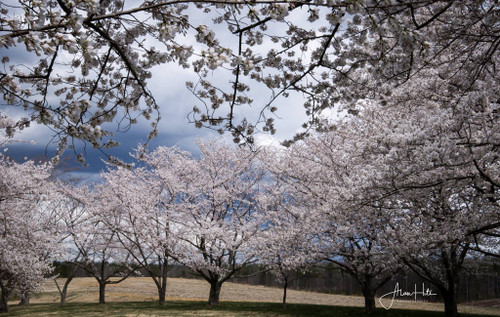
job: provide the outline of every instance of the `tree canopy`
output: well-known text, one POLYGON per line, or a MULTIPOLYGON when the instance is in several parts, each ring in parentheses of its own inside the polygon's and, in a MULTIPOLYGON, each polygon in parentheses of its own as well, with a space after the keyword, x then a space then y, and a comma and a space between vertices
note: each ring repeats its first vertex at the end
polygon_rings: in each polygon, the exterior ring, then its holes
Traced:
POLYGON ((344 109, 356 113, 358 104, 367 98, 383 102, 390 97, 393 89, 418 78, 423 73, 443 81, 447 85, 433 87, 441 98, 460 96, 481 86, 496 87, 499 38, 498 7, 496 1, 345 1, 323 0, 291 1, 139 1, 109 0, 105 1, 25 0, 1 3, 0 39, 3 68, 0 72, 0 87, 5 105, 15 106, 24 116, 10 125, 10 130, 22 129, 32 122, 48 125, 60 139, 59 148, 64 149, 74 139, 86 141, 95 147, 104 148, 118 145, 113 136, 118 124, 122 130, 142 119, 152 120, 151 138, 157 134, 160 115, 160 106, 149 88, 153 67, 174 63, 198 73, 199 80, 186 85, 199 99, 199 104, 186 110, 195 126, 231 132, 236 143, 252 142, 255 131, 275 133, 275 111, 286 106, 286 97, 302 100, 308 116, 303 132, 296 135, 296 139, 319 124, 318 115, 325 109, 344 109), (255 97, 264 94, 268 100, 252 104, 255 97), (244 107, 253 104, 252 116, 244 107))

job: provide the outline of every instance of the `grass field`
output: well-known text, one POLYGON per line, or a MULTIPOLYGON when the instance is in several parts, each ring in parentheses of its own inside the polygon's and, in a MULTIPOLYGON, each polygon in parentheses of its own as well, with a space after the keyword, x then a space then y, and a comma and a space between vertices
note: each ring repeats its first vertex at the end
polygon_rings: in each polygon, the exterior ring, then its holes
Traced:
MULTIPOLYGON (((206 303, 198 301, 171 301, 163 306, 150 302, 114 302, 103 305, 84 303, 70 303, 62 306, 55 304, 36 304, 29 307, 12 307, 11 312, 6 316, 28 316, 32 317, 51 316, 59 316, 63 317, 76 316, 88 317, 95 316, 115 317, 120 316, 130 317, 161 316, 174 316, 178 317, 199 316, 213 317, 218 316, 224 317, 235 316, 333 316, 337 317, 360 316, 366 316, 360 307, 350 307, 298 304, 290 304, 285 312, 278 303, 224 302, 216 307, 209 307, 206 303)), ((434 317, 442 316, 443 312, 436 312, 396 309, 387 311, 379 309, 375 313, 368 316, 405 317, 421 317, 425 316, 434 317)), ((472 316, 476 317, 488 315, 472 315, 464 314, 463 317, 472 316)))
MULTIPOLYGON (((130 278, 117 285, 108 285, 106 294, 107 304, 99 306, 97 284, 93 278, 77 278, 69 285, 67 303, 63 306, 59 305, 59 296, 54 283, 49 283, 45 288, 44 293, 33 295, 30 307, 21 307, 14 301, 10 303, 10 313, 1 316, 103 316, 107 317, 122 316, 340 316, 364 316, 362 311, 363 297, 326 294, 309 292, 289 291, 287 311, 283 311, 279 303, 282 295, 281 289, 228 283, 224 283, 221 294, 221 304, 216 307, 210 307, 206 304, 209 288, 205 281, 188 279, 169 279, 166 305, 161 306, 156 303, 156 289, 150 278, 130 278)), ((416 316, 442 316, 443 305, 439 303, 409 302, 395 302, 391 310, 380 309, 370 316, 407 317, 416 316)), ((459 305, 459 311, 463 314, 478 316, 500 316, 500 308, 463 305, 459 305)))

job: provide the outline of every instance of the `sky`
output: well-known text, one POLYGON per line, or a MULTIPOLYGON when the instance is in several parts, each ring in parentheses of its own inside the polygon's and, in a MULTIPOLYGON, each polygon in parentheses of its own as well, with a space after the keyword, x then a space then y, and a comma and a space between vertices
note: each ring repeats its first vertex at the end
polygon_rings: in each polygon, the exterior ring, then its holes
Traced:
MULTIPOLYGON (((172 63, 160 65, 152 69, 153 76, 148 81, 148 87, 160 106, 160 112, 162 119, 159 125, 159 135, 148 144, 151 151, 159 146, 177 146, 196 155, 197 151, 194 139, 201 138, 221 137, 217 133, 206 128, 198 129, 186 117, 195 105, 199 106, 200 102, 185 86, 186 81, 197 82, 199 76, 190 69, 186 69, 172 63)), ((298 132, 302 131, 301 126, 307 119, 303 105, 302 95, 292 95, 288 99, 279 101, 275 122, 277 133, 273 136, 261 132, 255 136, 257 145, 276 144, 286 139, 291 139, 298 132)), ((52 139, 53 133, 46 127, 32 123, 31 127, 17 134, 15 138, 21 142, 10 144, 6 153, 17 160, 22 161, 25 157, 29 159, 50 159, 55 152, 56 144, 52 139)), ((121 145, 105 152, 126 161, 131 161, 130 154, 139 144, 146 142, 151 122, 141 118, 137 124, 132 126, 130 130, 124 133, 118 133, 115 138, 121 145)), ((88 145, 77 150, 84 154, 89 167, 84 168, 76 162, 76 154, 70 150, 65 151, 66 163, 80 169, 74 173, 85 179, 99 179, 99 173, 106 165, 102 162, 107 158, 104 154, 88 145)), ((270 91, 254 90, 250 96, 255 100, 252 107, 237 110, 249 118, 257 116, 263 106, 269 101, 270 91)), ((236 51, 237 39, 222 26, 216 26, 217 37, 223 45, 229 47, 236 51)), ((14 50, 0 49, 0 54, 7 53, 11 58, 15 58, 24 63, 29 64, 31 56, 20 45, 14 50)), ((190 23, 212 25, 206 16, 200 15, 200 11, 195 11, 196 15, 190 14, 190 23)), ((14 117, 20 117, 27 114, 14 107, 5 107, 0 104, 0 110, 14 117)), ((224 77, 219 70, 212 74, 212 80, 227 86, 232 76, 224 77)), ((290 18, 299 24, 309 16, 306 11, 295 10, 290 18)), ((259 48, 265 52, 272 48, 279 48, 279 44, 275 44, 270 41, 259 48)), ((181 40, 185 44, 192 45, 196 48, 200 49, 190 37, 181 40)), ((230 133, 225 133, 223 137, 228 143, 233 142, 230 133)), ((278 28, 284 26, 277 26, 271 31, 279 33, 285 31, 278 28)), ((159 42, 157 47, 162 47, 159 42)))
MULTIPOLYGON (((160 106, 161 119, 158 136, 149 143, 148 147, 152 150, 159 146, 177 146, 196 155, 197 149, 194 142, 196 138, 221 138, 228 143, 233 142, 230 133, 225 133, 222 137, 214 131, 204 128, 199 129, 189 122, 187 115, 198 101, 185 86, 185 82, 193 77, 189 71, 168 63, 155 70, 149 86, 160 106)), ((15 135, 15 139, 19 141, 8 145, 5 153, 19 161, 23 161, 25 157, 29 159, 50 159, 55 151, 56 147, 56 141, 52 140, 53 132, 47 127, 37 124, 33 124, 28 128, 15 135)), ((292 137, 299 130, 306 117, 300 102, 292 103, 288 106, 277 111, 278 116, 276 119, 277 133, 273 136, 263 133, 257 134, 256 139, 257 145, 276 143, 292 137)), ((139 144, 146 142, 151 122, 141 118, 138 124, 134 125, 126 132, 116 134, 116 138, 120 145, 105 152, 126 161, 131 161, 130 154, 139 144)), ((64 156, 68 157, 64 163, 80 169, 72 174, 86 179, 97 180, 99 172, 107 165, 102 161, 107 159, 102 152, 87 145, 84 151, 85 158, 89 166, 85 168, 76 162, 75 153, 67 149, 64 156)), ((9 113, 9 108, 0 108, 2 110, 9 113)), ((261 111, 257 104, 254 111, 261 111)), ((252 108, 245 111, 252 111, 252 108)))
MULTIPOLYGON (((160 106, 161 119, 158 136, 149 143, 149 149, 153 150, 158 146, 177 146, 196 155, 197 149, 194 143, 196 138, 221 138, 218 133, 206 128, 198 129, 186 118, 193 106, 199 104, 198 100, 185 86, 185 81, 195 81, 199 77, 190 70, 182 68, 174 64, 164 64, 153 69, 153 75, 149 82, 149 87, 160 106)), ((40 160, 50 159, 56 150, 56 140, 52 140, 54 134, 49 128, 32 122, 30 127, 15 135, 15 140, 21 141, 8 144, 6 154, 21 162, 24 158, 40 160)), ((256 144, 260 145, 279 142, 292 137, 301 129, 301 124, 307 119, 300 99, 290 99, 285 107, 278 108, 275 119, 277 130, 275 135, 260 133, 256 135, 256 144)), ((140 118, 138 124, 134 125, 126 132, 116 134, 116 140, 120 142, 120 146, 105 152, 126 161, 131 161, 130 154, 138 144, 146 142, 151 122, 140 118)), ((75 153, 70 150, 65 150, 66 163, 79 169, 73 173, 84 179, 93 180, 99 180, 99 173, 105 166, 106 155, 88 145, 83 152, 89 166, 85 168, 76 162, 75 153)), ((258 93, 254 98, 256 103, 250 108, 244 110, 248 116, 256 115, 260 110, 260 105, 266 102, 265 98, 259 99, 258 93)), ((0 106, 0 110, 12 116, 19 117, 26 114, 13 107, 0 106)), ((233 142, 230 133, 226 133, 221 137, 228 143, 233 142)))

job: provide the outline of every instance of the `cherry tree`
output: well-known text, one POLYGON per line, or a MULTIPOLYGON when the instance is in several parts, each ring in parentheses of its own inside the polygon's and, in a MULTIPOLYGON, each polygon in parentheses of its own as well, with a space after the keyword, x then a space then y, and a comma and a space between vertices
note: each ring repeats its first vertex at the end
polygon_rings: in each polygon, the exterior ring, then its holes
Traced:
POLYGON ((93 192, 87 189, 83 188, 72 193, 72 198, 78 201, 82 209, 77 216, 77 218, 69 219, 69 226, 68 230, 71 235, 73 246, 79 255, 75 259, 77 264, 89 274, 96 279, 99 285, 99 304, 105 304, 105 293, 106 285, 120 283, 135 272, 137 269, 137 265, 133 263, 129 253, 124 249, 119 240, 117 231, 109 227, 106 222, 102 222, 101 215, 104 211, 105 203, 98 191, 93 192), (119 279, 111 279, 116 276, 119 279))
MULTIPOLYGON (((119 167, 102 174, 104 181, 99 187, 99 194, 104 205, 101 214, 102 221, 117 232, 117 237, 123 246, 140 266, 148 272, 157 287, 160 305, 165 303, 167 283, 167 274, 172 251, 176 243, 171 231, 171 227, 173 207, 178 196, 175 183, 171 182, 171 179, 159 177, 156 173, 157 169, 135 168, 131 170, 119 167)), ((154 159, 153 155, 159 157, 167 163, 179 154, 173 149, 162 148, 149 155, 148 159, 154 159)), ((164 166, 166 168, 165 173, 169 173, 168 167, 164 166)))
POLYGON ((196 272, 210 283, 209 305, 218 304, 222 284, 247 264, 252 263, 256 260, 253 245, 260 231, 261 219, 257 204, 258 185, 265 172, 256 164, 255 157, 256 153, 240 148, 235 149, 228 145, 219 143, 215 140, 197 141, 201 153, 199 159, 186 155, 167 156, 159 155, 170 150, 161 147, 150 153, 144 154, 145 161, 154 168, 156 175, 166 182, 176 187, 176 202, 174 206, 170 228, 177 242, 171 254, 179 262, 196 272))
POLYGON ((375 308, 375 292, 400 269, 399 258, 392 253, 385 232, 391 228, 387 225, 391 215, 379 203, 367 199, 367 191, 359 189, 366 187, 365 175, 372 172, 370 168, 371 161, 365 159, 355 146, 363 136, 356 136, 357 118, 342 123, 334 130, 309 136, 303 141, 292 146, 281 158, 281 162, 273 167, 275 171, 281 174, 281 178, 290 184, 292 197, 308 197, 301 200, 307 200, 313 213, 307 217, 310 232, 314 232, 317 236, 315 247, 323 260, 334 262, 357 280, 365 298, 365 311, 372 312, 375 308))
MULTIPOLYGON (((476 255, 473 251, 474 238, 468 233, 472 230, 476 230, 491 221, 491 208, 470 185, 458 182, 449 182, 435 187, 410 191, 406 191, 403 195, 398 195, 399 208, 394 212, 390 223, 394 231, 386 237, 394 243, 393 248, 395 253, 400 255, 404 262, 419 275, 435 285, 443 297, 446 316, 458 316, 457 305, 458 282, 461 275, 467 267, 469 258, 476 255)), ((485 241, 476 241, 484 245, 485 241)))
MULTIPOLYGON (((423 277, 434 283, 439 289, 445 299, 445 312, 447 316, 457 316, 456 298, 458 278, 464 268, 467 257, 471 255, 473 241, 471 233, 474 232, 476 237, 475 244, 488 248, 488 241, 483 237, 489 230, 498 230, 498 187, 495 182, 491 168, 499 165, 495 153, 498 130, 492 126, 499 119, 494 113, 498 107, 495 103, 477 99, 487 97, 491 91, 481 89, 463 96, 455 105, 447 104, 450 99, 445 99, 444 108, 440 102, 428 102, 403 114, 400 109, 398 114, 406 117, 406 121, 389 124, 391 130, 384 139, 385 143, 380 147, 387 152, 382 156, 386 172, 385 193, 392 191, 394 206, 399 206, 399 212, 393 215, 393 219, 396 224, 393 241, 399 241, 400 250, 396 251, 402 254, 406 264, 423 277)), ((387 122, 382 124, 387 131, 387 122)), ((395 114, 390 114, 388 121, 395 114)))
MULTIPOLYGON (((481 247, 487 240, 484 236, 494 237, 499 226, 498 217, 498 153, 498 77, 495 73, 486 71, 476 78, 466 90, 457 86, 456 78, 446 78, 449 65, 445 63, 436 68, 420 70, 412 79, 391 90, 391 97, 379 95, 355 101, 356 110, 336 121, 322 121, 322 130, 291 148, 291 161, 280 168, 289 171, 290 179, 302 192, 310 194, 315 201, 318 211, 323 212, 332 230, 327 232, 335 251, 360 249, 365 254, 370 243, 366 238, 378 240, 377 247, 372 250, 382 254, 387 252, 389 245, 378 244, 387 239, 393 229, 390 225, 392 219, 403 219, 395 210, 405 210, 410 217, 421 218, 423 208, 398 207, 401 202, 408 198, 412 201, 428 200, 428 192, 455 192, 444 195, 436 205, 455 205, 444 209, 454 211, 441 219, 450 221, 450 229, 458 221, 457 229, 466 240, 458 238, 459 243, 470 243, 471 235, 477 238, 475 249, 485 251, 492 249, 487 246, 481 247), (465 193, 475 201, 481 201, 481 207, 466 208, 456 203, 465 193), (468 219, 474 219, 472 227, 454 219, 468 219), (344 247, 335 242, 348 242, 344 247)), ((449 245, 447 227, 442 225, 440 234, 432 235, 436 246, 445 248, 449 245)), ((456 314, 456 304, 450 299, 444 308, 450 316, 456 314)), ((421 244, 405 241, 412 246, 424 250, 431 248, 423 240, 421 244)), ((453 297, 453 286, 445 286, 446 297, 453 297)), ((395 250, 393 254, 408 254, 417 256, 418 252, 402 252, 395 250)), ((423 222, 420 229, 424 228, 424 223, 433 221, 431 217, 423 222)), ((400 235, 406 231, 400 228, 395 234, 400 235)), ((355 267, 359 269, 362 265, 356 262, 355 267)), ((378 279, 384 275, 378 272, 378 279)))
POLYGON ((415 271, 438 285, 445 298, 445 311, 448 316, 456 316, 456 280, 472 244, 472 236, 476 237, 475 250, 491 250, 485 235, 494 236, 499 227, 497 174, 493 171, 498 169, 497 141, 499 136, 498 121, 497 78, 492 74, 487 74, 475 79, 474 85, 457 97, 455 84, 450 80, 436 75, 442 70, 438 68, 412 81, 393 90, 391 98, 383 101, 368 100, 358 103, 359 113, 341 124, 333 124, 329 133, 335 137, 350 132, 350 137, 343 140, 340 148, 346 150, 349 155, 331 151, 330 155, 340 161, 345 157, 362 162, 358 167, 345 170, 349 177, 348 190, 337 194, 360 198, 361 206, 381 208, 387 215, 380 215, 386 225, 384 234, 387 240, 397 240, 396 236, 409 238, 397 244, 393 254, 400 254, 407 264, 415 271), (416 239, 410 238, 417 233, 421 233, 416 239))
POLYGON ((1 155, 0 160, 0 171, 3 176, 0 182, 0 220, 1 224, 0 233, 0 289, 1 293, 0 312, 8 312, 7 301, 12 292, 22 295, 39 290, 45 280, 45 275, 50 274, 52 269, 51 258, 57 253, 60 230, 59 221, 59 211, 52 201, 56 200, 53 195, 55 189, 50 179, 51 164, 37 164, 32 161, 27 161, 21 164, 15 162, 1 155))
POLYGON ((81 250, 75 246, 73 231, 80 229, 88 218, 86 209, 81 199, 89 194, 89 190, 85 185, 76 186, 58 181, 59 192, 61 193, 61 197, 59 204, 62 210, 61 215, 61 220, 66 231, 61 236, 61 249, 58 255, 57 260, 63 264, 69 266, 69 271, 62 286, 57 282, 58 275, 54 275, 54 282, 58 290, 60 297, 60 304, 66 304, 67 292, 69 285, 73 280, 76 274, 81 267, 83 259, 81 250))
POLYGON ((318 246, 317 215, 313 201, 309 197, 299 190, 294 182, 289 182, 289 171, 283 163, 287 162, 285 151, 282 147, 267 146, 260 149, 258 156, 259 160, 265 167, 268 173, 261 186, 262 193, 259 197, 259 201, 263 210, 265 222, 260 240, 255 247, 260 262, 276 276, 277 281, 283 285, 283 309, 286 309, 287 290, 290 283, 298 273, 305 273, 315 264, 323 259, 318 246))
POLYGON ((262 204, 265 209, 265 225, 259 243, 255 246, 258 257, 262 264, 274 273, 278 282, 282 283, 283 287, 283 309, 286 309, 287 290, 290 282, 292 282, 297 273, 304 273, 320 260, 322 259, 316 243, 317 242, 316 229, 310 225, 316 223, 310 219, 315 216, 309 212, 309 206, 300 203, 298 195, 294 195, 290 188, 277 181, 268 185, 270 188, 265 193, 261 199, 262 204))
POLYGON ((400 259, 390 248, 391 240, 386 240, 385 232, 389 229, 386 222, 389 214, 381 208, 358 208, 356 209, 344 209, 331 219, 329 229, 325 230, 321 243, 328 260, 338 265, 357 280, 365 300, 365 311, 372 313, 375 309, 375 292, 392 278, 402 266, 400 259))
POLYGON ((498 8, 494 1, 454 1, 428 0, 416 2, 344 1, 340 0, 274 1, 164 1, 160 2, 111 0, 103 2, 92 1, 36 0, 1 5, 1 44, 4 48, 0 86, 6 104, 24 107, 29 113, 14 125, 22 128, 34 121, 51 127, 61 139, 60 148, 67 147, 69 138, 84 140, 97 147, 110 147, 116 145, 107 122, 114 120, 134 124, 139 117, 154 118, 151 138, 157 133, 158 103, 148 87, 154 65, 173 63, 193 70, 199 77, 198 82, 188 83, 188 87, 200 100, 200 104, 192 109, 191 118, 197 126, 232 132, 235 140, 253 142, 253 133, 259 129, 273 133, 275 114, 285 104, 284 97, 302 98, 308 118, 305 128, 317 126, 318 113, 325 109, 340 106, 355 111, 356 101, 367 97, 382 98, 390 95, 392 88, 415 79, 422 71, 441 67, 440 77, 453 82, 458 93, 467 92, 486 73, 496 73, 498 56, 498 8), (268 98, 255 102, 260 105, 257 117, 245 116, 244 106, 251 104, 266 91, 268 98), (34 62, 26 63, 15 56, 28 55, 34 62))

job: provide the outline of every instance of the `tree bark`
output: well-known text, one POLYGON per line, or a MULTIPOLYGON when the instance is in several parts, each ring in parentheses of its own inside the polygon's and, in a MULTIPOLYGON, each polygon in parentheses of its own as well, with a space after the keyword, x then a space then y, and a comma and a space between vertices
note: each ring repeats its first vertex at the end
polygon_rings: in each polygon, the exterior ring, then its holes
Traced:
POLYGON ((362 290, 365 301, 365 309, 364 307, 365 312, 371 313, 375 311, 375 292, 372 287, 371 282, 372 281, 367 281, 363 286, 363 290, 362 290))
POLYGON ((287 295, 288 279, 286 278, 284 279, 283 292, 283 302, 282 300, 283 305, 283 309, 286 310, 286 299, 287 295))
POLYGON ((165 304, 166 293, 167 283, 168 263, 168 253, 166 250, 165 253, 161 263, 160 270, 160 283, 157 284, 158 288, 159 298, 159 304, 161 305, 165 304))
POLYGON ((67 302, 66 301, 67 293, 65 289, 64 289, 62 293, 60 295, 60 304, 63 305, 67 302))
POLYGON ((7 313, 8 311, 8 296, 7 292, 5 292, 2 288, 1 292, 0 301, 0 313, 7 313))
POLYGON ((445 316, 448 317, 456 317, 458 316, 457 303, 455 298, 453 297, 455 296, 445 296, 443 293, 445 308, 445 316))
POLYGON ((165 304, 166 295, 167 279, 165 275, 162 279, 161 284, 158 288, 159 302, 160 306, 161 305, 165 304))
POLYGON ((29 292, 23 292, 19 305, 26 306, 28 306, 30 303, 30 296, 29 292))
POLYGON ((443 298, 444 300, 445 312, 445 316, 448 317, 455 317, 459 316, 457 308, 457 303, 455 294, 454 289, 452 290, 442 291, 443 298))
POLYGON ((99 281, 99 304, 105 304, 105 289, 106 285, 105 281, 99 281))
POLYGON ((447 271, 447 285, 440 288, 443 298, 444 302, 445 314, 446 317, 455 317, 459 316, 457 306, 457 302, 456 295, 457 291, 458 275, 458 271, 452 270, 447 271))
POLYGON ((220 293, 222 284, 218 282, 213 282, 209 283, 211 284, 208 303, 210 305, 215 305, 219 304, 220 293))
POLYGON ((61 295, 60 304, 62 305, 66 303, 67 294, 67 290, 69 285, 73 278, 73 276, 71 276, 67 278, 63 286, 63 288, 60 295, 61 295))

